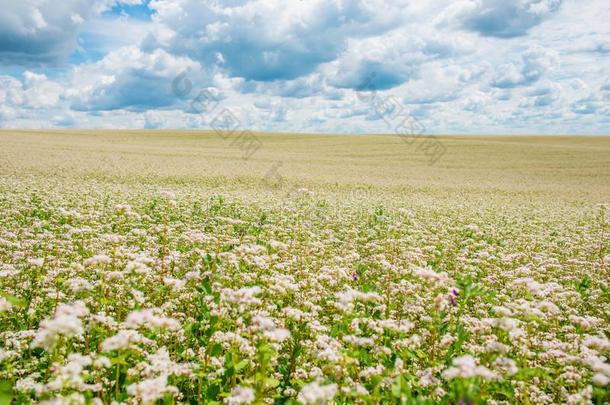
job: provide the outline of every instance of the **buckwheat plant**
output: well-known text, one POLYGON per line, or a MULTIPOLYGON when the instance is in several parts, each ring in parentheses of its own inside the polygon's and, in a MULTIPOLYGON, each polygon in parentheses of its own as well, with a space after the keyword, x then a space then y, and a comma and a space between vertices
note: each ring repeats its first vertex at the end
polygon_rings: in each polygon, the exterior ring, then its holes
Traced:
POLYGON ((0 179, 0 394, 1 403, 96 404, 353 404, 385 403, 410 404, 607 403, 610 399, 610 321, 610 255, 607 207, 522 200, 517 204, 500 194, 471 199, 408 197, 376 187, 354 199, 354 191, 312 189, 290 195, 265 188, 251 192, 216 192, 189 184, 132 183, 128 188, 109 182, 63 180, 59 188, 39 183, 35 177, 5 178, 0 179))

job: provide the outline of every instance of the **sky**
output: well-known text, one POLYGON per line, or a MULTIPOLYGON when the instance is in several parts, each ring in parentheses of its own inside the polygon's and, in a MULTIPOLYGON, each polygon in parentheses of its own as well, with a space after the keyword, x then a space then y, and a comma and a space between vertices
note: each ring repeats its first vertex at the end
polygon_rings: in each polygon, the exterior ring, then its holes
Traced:
POLYGON ((392 133, 409 121, 428 133, 504 134, 610 134, 610 1, 604 0, 207 0, 0 0, 0 128, 240 128, 281 132, 392 133))

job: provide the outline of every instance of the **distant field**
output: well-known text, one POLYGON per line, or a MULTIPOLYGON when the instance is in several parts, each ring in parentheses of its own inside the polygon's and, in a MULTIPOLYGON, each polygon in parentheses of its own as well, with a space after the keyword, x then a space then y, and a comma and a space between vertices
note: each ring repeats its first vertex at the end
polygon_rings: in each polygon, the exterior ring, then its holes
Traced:
POLYGON ((445 153, 432 165, 428 151, 397 136, 333 136, 260 133, 246 141, 204 132, 2 131, 0 135, 0 403, 107 404, 113 403, 290 404, 575 404, 610 403, 610 162, 610 137, 447 136, 434 139, 445 153))
POLYGON ((256 188, 275 167, 287 184, 301 184, 316 188, 330 189, 334 186, 364 185, 402 191, 436 191, 458 193, 469 191, 476 193, 499 192, 551 196, 563 199, 581 199, 603 202, 610 196, 610 137, 558 136, 447 136, 437 138, 446 148, 444 155, 432 166, 418 143, 409 144, 396 135, 378 136, 335 136, 284 134, 256 134, 261 146, 247 159, 245 148, 235 136, 224 138, 212 132, 167 132, 155 131, 115 132, 109 131, 29 132, 1 131, 0 136, 0 174, 41 174, 45 176, 87 177, 119 182, 129 181, 205 184, 231 188, 237 184, 243 188, 256 188))

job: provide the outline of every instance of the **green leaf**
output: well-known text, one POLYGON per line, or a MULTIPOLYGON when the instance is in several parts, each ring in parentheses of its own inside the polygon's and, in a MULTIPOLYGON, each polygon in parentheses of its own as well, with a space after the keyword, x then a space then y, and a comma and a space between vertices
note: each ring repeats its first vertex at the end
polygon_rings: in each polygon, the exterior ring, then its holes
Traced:
MULTIPOLYGON (((216 398, 220 392, 220 387, 216 384, 214 384, 209 386, 206 392, 206 396, 209 398, 216 398)), ((209 402, 210 404, 212 403, 210 402, 209 402)))
POLYGON ((243 369, 249 364, 248 360, 243 360, 241 361, 234 366, 236 367, 234 367, 236 371, 239 371, 243 369))
POLYGON ((24 308, 28 307, 25 301, 21 299, 11 295, 0 293, 0 296, 4 297, 11 305, 23 308, 24 308))
POLYGON ((211 294, 212 292, 211 284, 208 278, 205 278, 202 282, 202 286, 204 290, 207 294, 211 294))
POLYGON ((270 377, 265 379, 265 385, 271 388, 273 388, 277 387, 280 383, 280 381, 274 378, 273 378, 270 377))
POLYGON ((9 405, 12 403, 13 397, 13 384, 8 380, 0 380, 0 405, 9 405))
POLYGON ((110 359, 111 360, 111 364, 116 365, 127 365, 126 357, 125 355, 121 355, 110 359))
POLYGON ((297 341, 294 346, 293 353, 295 360, 301 354, 302 350, 302 345, 297 341))
POLYGON ((513 387, 508 383, 499 383, 497 384, 492 384, 490 388, 490 391, 497 395, 501 396, 506 399, 509 400, 513 398, 514 396, 514 387, 513 387))
POLYGON ((222 352, 223 351, 222 346, 218 343, 217 343, 213 345, 211 349, 211 355, 215 357, 219 356, 222 352))
POLYGON ((547 377, 548 373, 545 371, 539 368, 524 368, 520 370, 514 375, 514 379, 522 381, 525 381, 530 379, 534 377, 547 377))
POLYGON ((401 382, 402 376, 398 375, 394 380, 392 385, 391 390, 393 397, 398 398, 400 398, 401 394, 401 382))

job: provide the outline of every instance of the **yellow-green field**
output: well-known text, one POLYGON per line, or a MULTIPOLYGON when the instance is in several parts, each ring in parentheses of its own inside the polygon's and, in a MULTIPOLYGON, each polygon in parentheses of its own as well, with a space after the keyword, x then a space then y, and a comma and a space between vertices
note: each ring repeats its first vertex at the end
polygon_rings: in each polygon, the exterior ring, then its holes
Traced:
POLYGON ((208 132, 2 131, 0 143, 0 400, 21 403, 275 403, 280 404, 419 403, 607 403, 610 399, 610 205, 610 137, 452 136, 434 138, 446 151, 433 165, 421 144, 394 135, 374 136, 255 134, 260 147, 253 149, 232 135, 208 132))
POLYGON ((362 185, 402 192, 483 193, 505 193, 549 197, 561 199, 607 202, 610 195, 610 137, 572 136, 553 137, 547 136, 447 136, 438 138, 447 149, 438 162, 432 165, 416 143, 410 144, 397 135, 367 136, 276 134, 256 134, 262 145, 249 159, 244 159, 244 154, 235 136, 223 138, 213 132, 77 131, 64 132, 18 131, 1 131, 0 163, 3 175, 33 175, 54 178, 87 178, 115 182, 142 182, 148 184, 189 184, 247 191, 257 187, 278 161, 283 163, 277 170, 286 181, 286 185, 305 184, 324 190, 362 185))

